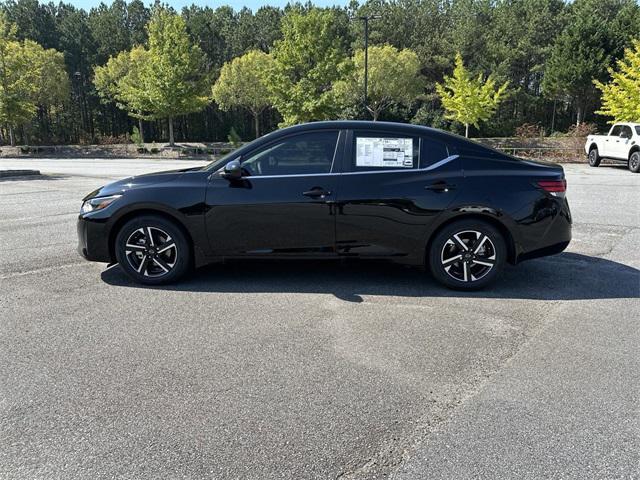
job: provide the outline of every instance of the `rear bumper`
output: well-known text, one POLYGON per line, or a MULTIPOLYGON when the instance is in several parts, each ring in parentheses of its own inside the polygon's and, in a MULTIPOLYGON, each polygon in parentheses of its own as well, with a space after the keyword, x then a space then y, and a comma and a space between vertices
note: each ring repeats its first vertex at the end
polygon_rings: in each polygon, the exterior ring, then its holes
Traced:
POLYGON ((79 215, 77 223, 78 246, 77 249, 79 254, 87 260, 92 261, 110 263, 112 260, 109 249, 109 237, 107 228, 105 223, 79 215))
POLYGON ((552 217, 552 220, 544 233, 539 239, 536 244, 527 250, 522 252, 518 255, 516 263, 527 260, 560 253, 566 249, 572 238, 572 218, 568 202, 564 197, 557 204, 559 208, 552 217))

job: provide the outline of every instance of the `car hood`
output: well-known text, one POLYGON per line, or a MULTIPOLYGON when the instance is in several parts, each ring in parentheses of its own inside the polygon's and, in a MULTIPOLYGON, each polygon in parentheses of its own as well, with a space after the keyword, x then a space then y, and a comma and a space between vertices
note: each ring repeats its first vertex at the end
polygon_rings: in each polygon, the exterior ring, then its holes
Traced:
POLYGON ((174 180, 180 177, 186 172, 200 169, 200 166, 195 168, 190 168, 151 173, 135 176, 125 178, 105 185, 87 195, 83 200, 87 200, 95 197, 113 195, 121 193, 138 188, 154 185, 174 180))

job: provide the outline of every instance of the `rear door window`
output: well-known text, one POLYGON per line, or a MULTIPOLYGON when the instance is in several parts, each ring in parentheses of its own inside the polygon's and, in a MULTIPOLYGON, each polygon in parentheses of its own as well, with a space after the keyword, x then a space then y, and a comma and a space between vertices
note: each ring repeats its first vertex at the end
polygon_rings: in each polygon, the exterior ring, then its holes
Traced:
POLYGON ((353 131, 352 142, 352 152, 350 164, 350 171, 369 171, 406 170, 417 169, 420 162, 420 138, 396 133, 361 131, 353 131))
POLYGON ((631 138, 633 134, 633 133, 630 126, 625 125, 623 126, 622 127, 621 134, 624 133, 626 137, 627 138, 631 138))

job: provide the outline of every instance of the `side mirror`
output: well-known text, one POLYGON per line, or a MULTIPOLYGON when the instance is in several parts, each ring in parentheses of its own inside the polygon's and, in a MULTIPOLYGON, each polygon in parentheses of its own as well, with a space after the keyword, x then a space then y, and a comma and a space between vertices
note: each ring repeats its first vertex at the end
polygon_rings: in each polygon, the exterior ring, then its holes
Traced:
POLYGON ((233 160, 226 164, 223 171, 221 173, 222 177, 228 180, 237 180, 242 178, 242 169, 241 164, 239 160, 233 160))

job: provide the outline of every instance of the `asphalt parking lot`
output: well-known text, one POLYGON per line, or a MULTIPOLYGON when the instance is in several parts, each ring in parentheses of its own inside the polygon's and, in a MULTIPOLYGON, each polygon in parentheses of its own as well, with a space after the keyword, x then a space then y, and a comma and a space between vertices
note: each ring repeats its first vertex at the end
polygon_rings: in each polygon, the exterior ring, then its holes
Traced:
POLYGON ((83 195, 110 180, 137 173, 194 165, 187 161, 77 160, 0 160, 0 168, 38 168, 45 176, 0 180, 0 478, 17 479, 157 478, 342 479, 383 478, 409 479, 500 478, 639 478, 640 466, 640 177, 622 168, 567 165, 568 195, 574 218, 574 239, 566 253, 508 268, 494 288, 470 294, 445 290, 420 271, 382 264, 238 263, 203 268, 182 284, 152 288, 132 284, 118 268, 85 262, 76 253, 75 221, 83 195))

